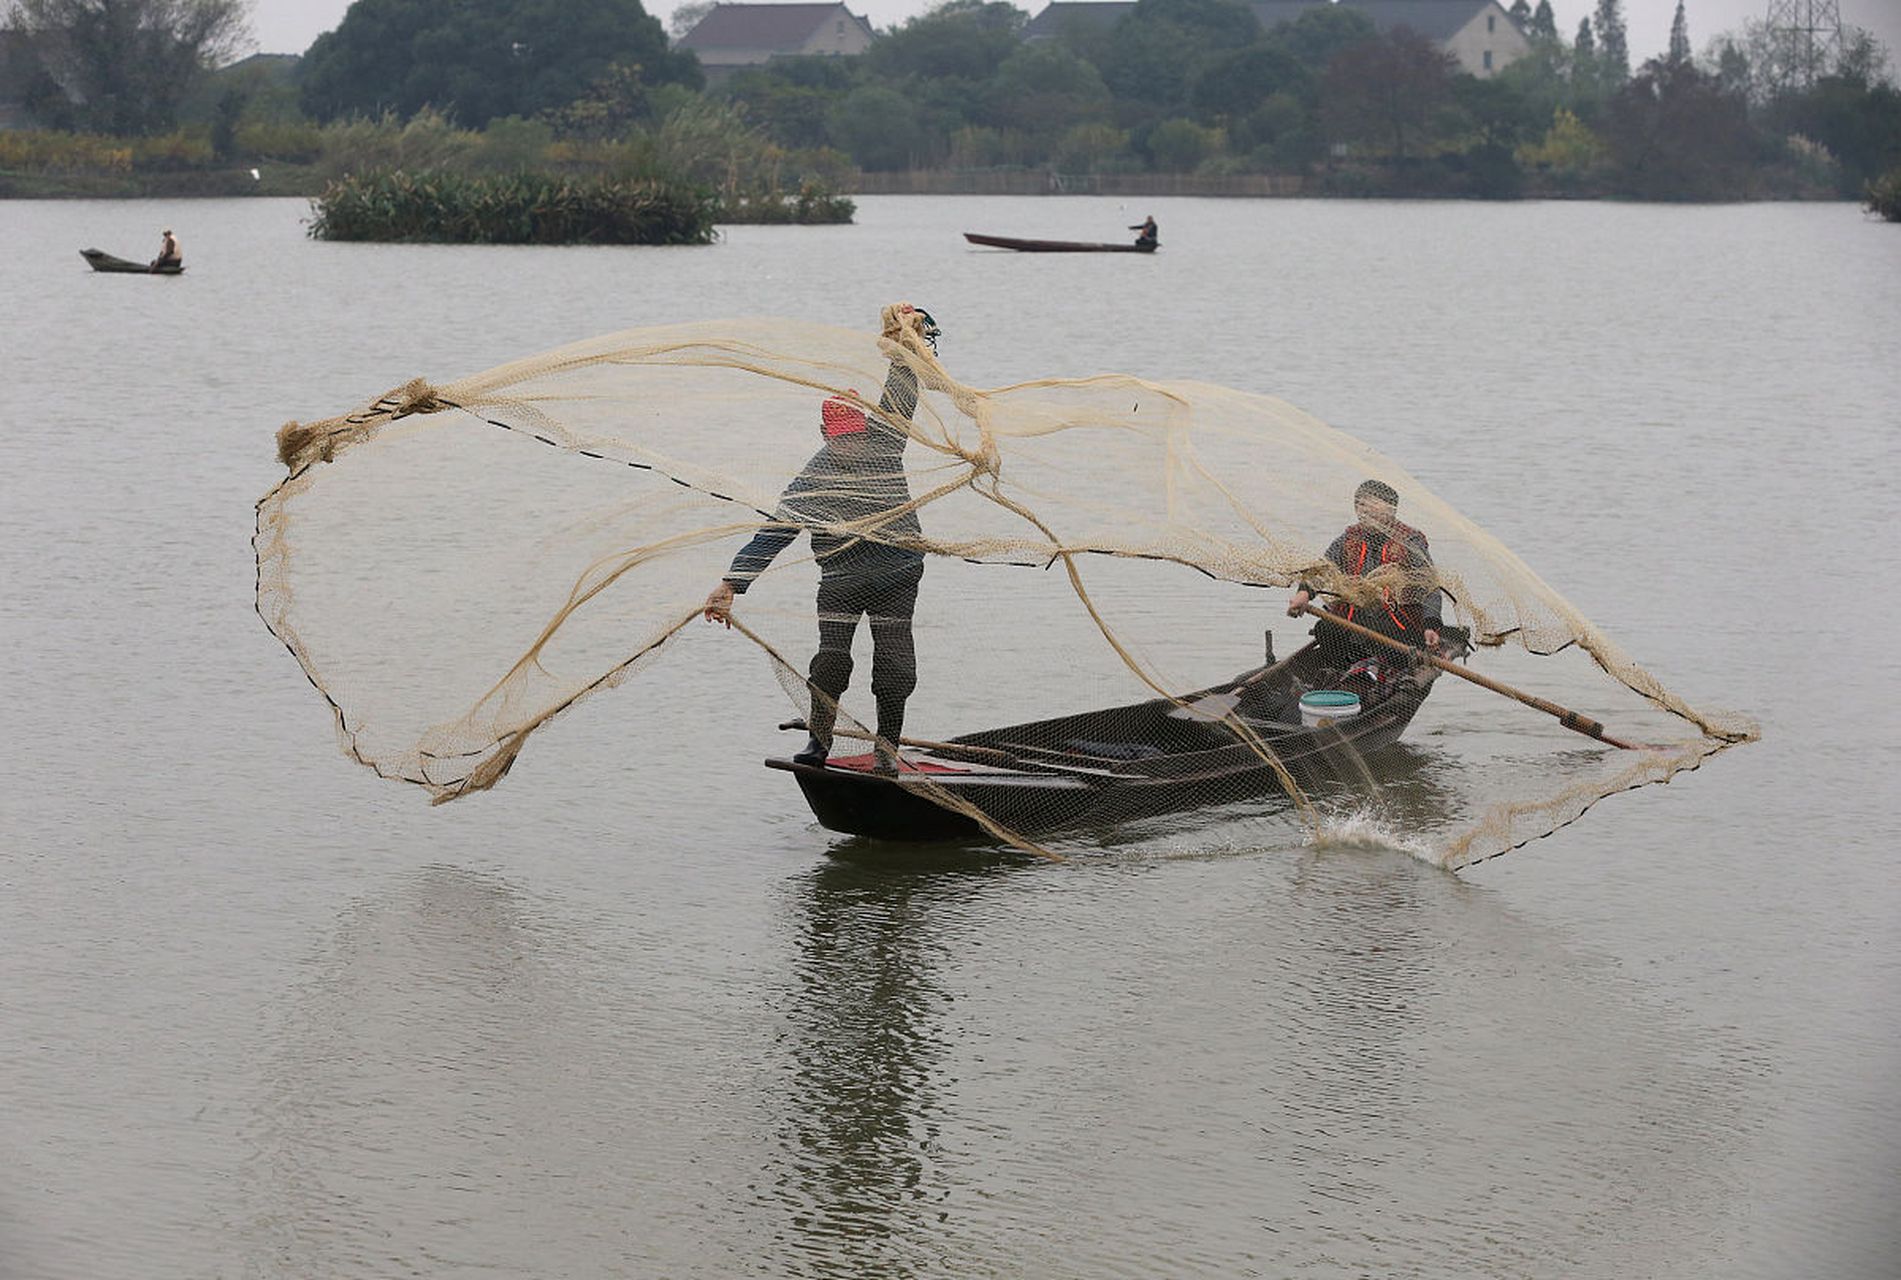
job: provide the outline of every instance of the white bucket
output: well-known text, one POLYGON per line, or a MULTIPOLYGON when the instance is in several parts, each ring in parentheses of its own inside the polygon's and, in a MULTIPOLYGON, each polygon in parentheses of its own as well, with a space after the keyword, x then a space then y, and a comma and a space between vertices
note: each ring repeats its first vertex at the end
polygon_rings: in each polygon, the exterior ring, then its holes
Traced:
POLYGON ((1360 713, 1361 705, 1358 695, 1349 692, 1330 690, 1315 690, 1302 695, 1300 702, 1302 723, 1309 728, 1352 717, 1360 713))

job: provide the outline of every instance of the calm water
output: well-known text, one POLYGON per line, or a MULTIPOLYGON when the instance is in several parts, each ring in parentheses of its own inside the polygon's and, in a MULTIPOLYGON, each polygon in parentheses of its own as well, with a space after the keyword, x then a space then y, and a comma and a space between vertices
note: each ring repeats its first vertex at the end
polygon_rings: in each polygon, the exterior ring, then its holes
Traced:
MULTIPOLYGON (((300 237, 301 202, 1 204, 0 641, 7 656, 0 781, 0 1276, 1240 1276, 1887 1277, 1901 1274, 1901 873, 1896 870, 1901 578, 1893 553, 1901 431, 1901 233, 1842 206, 1649 207, 867 199, 853 228, 739 229, 708 250, 519 250, 316 245, 300 237), (1382 847, 1230 849, 1190 858, 1111 850, 1057 867, 978 857, 895 862, 815 828, 787 785, 757 769, 785 703, 752 651, 695 638, 661 679, 632 683, 547 729, 499 791, 439 810, 339 756, 324 706, 252 611, 251 504, 277 477, 271 434, 284 419, 327 417, 417 375, 446 379, 606 329, 748 313, 865 325, 894 296, 925 302, 944 322, 951 365, 979 384, 1116 369, 1276 393, 1372 442, 1486 524, 1686 697, 1758 715, 1766 739, 1458 877, 1382 847), (966 250, 960 230, 1104 238, 1153 211, 1167 247, 1154 260, 1038 259, 966 250), (190 270, 178 281, 89 274, 76 249, 148 255, 165 224, 180 230, 190 270)), ((1458 732, 1498 713, 1462 689, 1413 751, 1432 768, 1458 769, 1458 732)))

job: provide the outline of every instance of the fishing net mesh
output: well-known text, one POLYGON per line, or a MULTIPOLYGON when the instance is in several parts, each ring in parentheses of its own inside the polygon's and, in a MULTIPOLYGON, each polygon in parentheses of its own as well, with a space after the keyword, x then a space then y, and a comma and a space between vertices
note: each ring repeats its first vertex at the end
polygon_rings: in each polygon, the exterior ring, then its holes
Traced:
MULTIPOLYGON (((345 751, 380 774, 422 786, 438 803, 494 787, 547 721, 581 704, 611 716, 609 691, 681 645, 724 645, 723 663, 761 652, 789 695, 786 709, 712 690, 694 718, 663 731, 729 734, 735 772, 826 738, 820 770, 761 775, 794 806, 803 783, 827 825, 896 824, 897 836, 943 822, 1040 852, 1156 823, 1180 843, 1251 820, 1304 824, 1324 837, 1335 818, 1374 810, 1445 866, 1459 867, 1552 832, 1610 794, 1668 778, 1757 731, 1745 717, 1695 709, 1642 669, 1496 539, 1365 444, 1278 400, 1208 385, 1111 374, 983 389, 960 380, 934 352, 928 315, 896 303, 863 331, 770 319, 640 329, 583 342, 448 383, 411 382, 351 414, 278 432, 287 475, 257 505, 258 611, 330 704, 345 751), (1317 651, 1284 606, 1299 583, 1364 621, 1404 612, 1439 590, 1445 627, 1470 632, 1469 667, 1581 712, 1636 749, 1617 749, 1371 640, 1317 651), (1330 556, 1369 478, 1392 487, 1399 519, 1430 544, 1423 556, 1330 556), (1360 710, 1334 720, 1301 712, 1302 693, 1359 689, 1360 710), (1277 633, 1280 657, 1269 663, 1262 632, 1277 633)), ((629 746, 657 727, 628 725, 629 746)))

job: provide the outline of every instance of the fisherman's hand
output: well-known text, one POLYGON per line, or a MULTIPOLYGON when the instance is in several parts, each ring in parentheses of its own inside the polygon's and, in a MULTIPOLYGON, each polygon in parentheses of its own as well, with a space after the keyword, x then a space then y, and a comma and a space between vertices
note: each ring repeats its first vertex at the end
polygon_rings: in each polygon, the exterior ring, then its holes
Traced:
POLYGON ((895 341, 900 339, 903 332, 906 328, 916 329, 921 323, 917 315, 915 307, 907 301, 886 305, 881 312, 882 337, 895 341))
POLYGON ((1287 609, 1288 616, 1293 617, 1301 616, 1311 601, 1311 595, 1305 588, 1297 591, 1290 599, 1287 609))
POLYGON ((883 339, 885 343, 930 359, 934 357, 933 340, 937 334, 927 313, 907 301, 886 306, 881 314, 883 339))
POLYGON ((1435 650, 1439 648, 1441 637, 1440 632, 1436 629, 1428 627, 1423 631, 1423 638, 1428 649, 1435 650))
POLYGON ((708 596, 703 607, 704 620, 708 622, 718 622, 730 629, 731 623, 730 611, 735 595, 734 588, 730 582, 722 581, 708 596))

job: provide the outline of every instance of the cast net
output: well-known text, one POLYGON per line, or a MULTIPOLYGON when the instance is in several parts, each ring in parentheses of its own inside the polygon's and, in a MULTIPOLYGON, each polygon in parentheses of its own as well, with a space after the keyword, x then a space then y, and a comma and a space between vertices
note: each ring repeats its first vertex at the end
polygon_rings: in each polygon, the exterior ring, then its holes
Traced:
POLYGON ((1452 868, 1513 848, 1574 820, 1600 797, 1669 778, 1757 731, 1744 717, 1695 709, 1648 674, 1496 539, 1365 444, 1280 401, 1210 385, 1110 374, 983 389, 960 380, 936 355, 929 316, 898 303, 864 331, 770 319, 640 329, 582 342, 450 383, 411 382, 352 414, 279 431, 287 475, 257 506, 258 611, 330 704, 347 754, 444 802, 495 786, 548 721, 580 706, 611 717, 610 691, 687 642, 730 667, 755 650, 780 678, 789 706, 736 697, 723 681, 666 730, 717 737, 732 773, 720 788, 778 789, 783 807, 807 801, 825 826, 891 839, 975 837, 1045 852, 1150 834, 1178 847, 1246 845, 1263 821, 1320 836, 1371 829, 1452 868), (1426 663, 1417 646, 1435 622, 1441 656, 1602 723, 1622 750, 1426 663), (1303 584, 1332 608, 1402 641, 1401 649, 1346 631, 1308 641, 1312 620, 1288 618, 1288 593, 1303 584), (733 627, 692 627, 710 609, 733 627))

